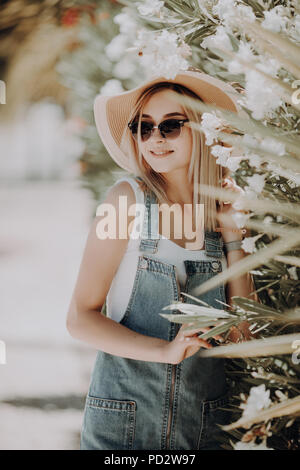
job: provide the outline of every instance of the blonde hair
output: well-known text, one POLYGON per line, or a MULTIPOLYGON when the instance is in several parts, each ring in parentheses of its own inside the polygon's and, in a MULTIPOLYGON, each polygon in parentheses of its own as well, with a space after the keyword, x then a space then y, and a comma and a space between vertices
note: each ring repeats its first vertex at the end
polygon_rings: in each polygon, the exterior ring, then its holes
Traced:
MULTIPOLYGON (((205 229, 215 231, 216 227, 216 221, 215 216, 217 205, 217 198, 203 194, 199 190, 199 185, 203 184, 215 187, 221 187, 222 181, 224 177, 228 176, 229 172, 228 168, 222 166, 216 163, 216 158, 210 154, 210 146, 205 145, 205 136, 202 131, 191 128, 192 136, 192 149, 188 173, 188 178, 189 182, 193 182, 193 212, 195 216, 196 204, 204 204, 204 225, 205 229)), ((140 185, 143 191, 152 190, 155 194, 159 203, 170 203, 166 193, 166 181, 162 174, 155 172, 146 161, 143 157, 137 142, 133 137, 127 125, 123 133, 120 145, 121 150, 128 155, 134 175, 140 176, 144 183, 140 185)), ((153 85, 144 91, 137 101, 127 121, 130 122, 138 115, 138 137, 140 140, 141 130, 141 118, 144 107, 151 97, 156 93, 164 89, 171 89, 177 93, 201 100, 200 97, 183 85, 166 82, 160 82, 153 85)), ((182 106, 190 122, 201 123, 201 113, 195 111, 183 105, 182 106)))

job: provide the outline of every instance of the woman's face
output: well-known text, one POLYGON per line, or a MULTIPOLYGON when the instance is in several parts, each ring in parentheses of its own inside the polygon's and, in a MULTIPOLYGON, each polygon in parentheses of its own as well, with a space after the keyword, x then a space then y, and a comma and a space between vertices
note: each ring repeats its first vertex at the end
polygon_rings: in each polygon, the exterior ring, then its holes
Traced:
MULTIPOLYGON (((180 135, 173 139, 163 138, 160 132, 156 127, 148 140, 144 142, 140 141, 140 149, 143 156, 149 165, 158 173, 165 173, 182 168, 188 167, 190 160, 192 148, 192 137, 191 130, 186 123, 181 127, 180 135), (170 151, 172 152, 161 156, 156 155, 152 152, 164 152, 170 151)), ((164 120, 170 118, 186 119, 187 117, 181 105, 173 100, 178 95, 172 90, 168 89, 159 91, 152 96, 146 104, 143 111, 142 120, 153 122, 156 126, 164 120), (166 115, 170 113, 176 113, 170 117, 166 115)))

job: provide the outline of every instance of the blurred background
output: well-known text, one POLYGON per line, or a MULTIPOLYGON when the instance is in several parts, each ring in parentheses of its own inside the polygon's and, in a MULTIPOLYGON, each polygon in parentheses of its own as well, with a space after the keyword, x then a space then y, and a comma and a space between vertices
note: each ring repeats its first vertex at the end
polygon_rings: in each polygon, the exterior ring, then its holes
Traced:
POLYGON ((96 351, 73 339, 65 328, 66 316, 76 279, 87 234, 99 200, 105 189, 113 180, 116 167, 102 146, 93 120, 93 100, 105 85, 107 94, 130 86, 141 78, 136 72, 133 60, 120 62, 124 41, 109 45, 120 32, 120 23, 114 22, 121 8, 121 3, 113 0, 90 2, 47 0, 42 1, 10 0, 1 2, 0 33, 0 68, 1 90, 0 121, 0 211, 1 216, 0 253, 1 314, 0 340, 5 343, 6 363, 0 365, 0 449, 78 449, 84 400, 96 351))
MULTIPOLYGON (((253 327, 267 339, 279 335, 290 344, 290 333, 299 332, 300 312, 299 210, 300 190, 299 142, 300 106, 294 86, 299 79, 300 9, 298 0, 164 0, 97 0, 92 2, 79 0, 0 0, 0 292, 0 449, 68 450, 78 449, 85 399, 97 351, 71 337, 66 328, 66 317, 90 226, 98 205, 108 188, 124 171, 115 165, 98 136, 93 115, 93 104, 97 93, 114 94, 134 88, 155 71, 171 79, 179 69, 191 65, 231 84, 240 95, 241 101, 251 117, 251 126, 241 129, 243 149, 240 159, 229 158, 216 161, 228 167, 249 197, 261 203, 251 212, 254 237, 248 238, 248 254, 261 249, 261 257, 251 272, 263 305, 235 296, 235 304, 256 315, 253 327), (264 250, 275 239, 282 228, 289 229, 286 249, 279 247, 271 260, 264 250), (270 201, 298 206, 293 211, 269 205, 270 201), (278 312, 287 313, 287 318, 278 323, 278 312), (241 22, 242 17, 252 21, 251 26, 241 22)), ((245 433, 235 430, 227 437, 236 442, 235 449, 266 449, 266 439, 271 449, 300 449, 300 365, 287 354, 291 347, 273 352, 266 341, 263 355, 250 345, 249 357, 245 357, 236 345, 234 360, 228 362, 228 371, 234 391, 235 413, 240 415, 247 399, 255 426, 245 433), (278 416, 276 404, 289 398, 292 407, 278 416), (272 404, 268 420, 261 423, 260 412, 272 404)))

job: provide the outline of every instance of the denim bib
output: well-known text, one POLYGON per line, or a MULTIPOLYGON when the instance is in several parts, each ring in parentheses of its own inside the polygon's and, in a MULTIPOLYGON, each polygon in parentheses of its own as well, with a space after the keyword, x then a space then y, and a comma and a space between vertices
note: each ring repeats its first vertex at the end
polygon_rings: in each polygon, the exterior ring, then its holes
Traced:
MULTIPOLYGON (((136 360, 112 355, 98 350, 85 403, 80 445, 80 450, 159 450, 163 449, 190 450, 204 449, 221 450, 220 437, 223 432, 217 424, 229 424, 231 413, 226 408, 229 399, 225 371, 225 358, 200 358, 197 353, 178 364, 169 364, 136 360)), ((159 241, 158 226, 158 208, 156 195, 151 191, 145 191, 145 210, 138 263, 133 287, 125 313, 120 323, 126 327, 141 334, 170 341, 174 339, 181 326, 160 316, 163 307, 177 300, 198 304, 191 299, 180 295, 180 288, 175 266, 161 261, 150 256, 156 252, 159 241)), ((194 288, 223 270, 220 258, 223 254, 223 243, 220 232, 205 231, 204 248, 209 260, 184 260, 187 277, 183 291, 196 297, 217 308, 223 308, 217 300, 226 302, 225 289, 222 284, 201 295, 195 295, 194 288)))

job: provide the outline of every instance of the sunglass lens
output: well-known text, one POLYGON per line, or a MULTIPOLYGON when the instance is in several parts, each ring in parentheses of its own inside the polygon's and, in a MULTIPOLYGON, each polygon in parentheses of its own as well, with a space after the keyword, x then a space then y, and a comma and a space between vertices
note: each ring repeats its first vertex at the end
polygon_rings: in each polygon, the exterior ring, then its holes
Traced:
POLYGON ((153 128, 153 124, 151 123, 146 122, 142 122, 141 125, 141 135, 142 141, 146 141, 150 136, 153 128))
MULTIPOLYGON (((169 119, 162 122, 159 127, 161 134, 164 138, 168 137, 169 138, 175 138, 179 135, 181 130, 181 126, 179 121, 175 119, 169 119)), ((144 121, 141 124, 141 140, 146 142, 151 135, 153 128, 153 123, 144 121)), ((133 137, 137 140, 138 125, 138 121, 132 123, 131 130, 133 137)))
MULTIPOLYGON (((153 124, 146 122, 141 122, 141 135, 142 141, 143 141, 147 140, 150 136, 153 126, 153 124)), ((137 139, 138 127, 138 122, 133 122, 131 126, 131 131, 134 138, 137 139)))
POLYGON ((180 122, 179 124, 178 120, 172 119, 164 121, 161 125, 161 133, 167 137, 171 137, 172 138, 177 137, 180 132, 180 122))

